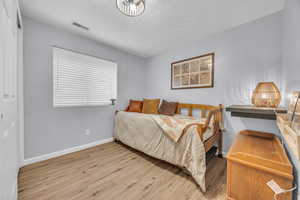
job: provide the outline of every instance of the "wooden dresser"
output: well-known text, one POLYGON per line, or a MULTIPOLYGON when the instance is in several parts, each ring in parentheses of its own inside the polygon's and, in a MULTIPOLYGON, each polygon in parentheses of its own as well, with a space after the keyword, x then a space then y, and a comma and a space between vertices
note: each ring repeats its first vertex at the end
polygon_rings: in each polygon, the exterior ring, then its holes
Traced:
MULTIPOLYGON (((227 157, 227 200, 273 200, 274 193, 267 185, 266 183, 271 180, 275 180, 280 187, 284 189, 289 189, 293 187, 293 168, 279 139, 272 134, 247 130, 239 132, 232 146, 231 147, 227 157)), ((277 195, 277 200, 292 200, 292 192, 277 195)))

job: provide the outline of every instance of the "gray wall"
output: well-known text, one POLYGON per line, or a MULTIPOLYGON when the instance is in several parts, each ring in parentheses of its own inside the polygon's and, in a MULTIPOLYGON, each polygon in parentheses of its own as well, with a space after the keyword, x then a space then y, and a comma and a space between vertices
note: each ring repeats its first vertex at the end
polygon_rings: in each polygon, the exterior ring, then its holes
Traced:
MULTIPOLYGON (((147 82, 146 89, 148 97, 159 97, 182 102, 209 104, 217 105, 220 104, 228 105, 233 104, 250 104, 250 98, 252 92, 259 81, 274 81, 281 88, 281 81, 279 73, 281 66, 281 21, 282 13, 277 13, 254 22, 246 24, 189 45, 183 46, 155 57, 148 59, 146 72, 147 76, 147 82), (171 70, 170 63, 180 60, 208 53, 215 52, 215 84, 214 88, 198 89, 170 90, 171 70)), ((232 117, 227 113, 226 120, 225 147, 224 151, 227 151, 236 133, 242 129, 250 129, 268 131, 273 132, 277 131, 276 126, 274 121, 250 119, 232 117)))
POLYGON ((300 0, 286 0, 286 7, 283 13, 283 47, 282 51, 283 57, 282 56, 283 64, 283 78, 287 93, 293 90, 299 90, 300 82, 299 74, 300 72, 300 58, 299 54, 300 50, 300 27, 299 23, 300 17, 300 0))
MULTIPOLYGON (((286 7, 283 13, 283 35, 282 62, 283 60, 282 70, 283 78, 286 91, 286 97, 293 90, 300 91, 300 55, 299 57, 300 49, 300 22, 299 24, 300 18, 300 0, 286 0, 286 7)), ((300 163, 291 153, 291 157, 296 167, 298 174, 300 171, 300 163)), ((300 179, 299 174, 297 179, 298 183, 298 188, 300 185, 300 179)), ((298 193, 298 199, 300 199, 299 191, 298 193)))
POLYGON ((62 150, 76 146, 112 137, 113 131, 113 123, 115 107, 111 106, 95 107, 53 108, 52 79, 52 45, 63 47, 114 61, 118 63, 118 99, 119 103, 118 107, 125 107, 129 98, 140 97, 144 91, 143 82, 144 73, 143 69, 144 61, 140 58, 110 47, 55 28, 50 26, 33 21, 25 17, 24 20, 24 91, 25 95, 24 99, 25 107, 25 159, 62 150), (91 135, 85 135, 85 129, 90 129, 91 135))

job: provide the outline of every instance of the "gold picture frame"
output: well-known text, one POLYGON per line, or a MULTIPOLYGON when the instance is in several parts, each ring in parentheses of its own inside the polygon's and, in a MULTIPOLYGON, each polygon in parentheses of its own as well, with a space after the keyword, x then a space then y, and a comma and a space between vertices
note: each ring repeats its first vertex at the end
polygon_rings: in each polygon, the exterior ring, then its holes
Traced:
POLYGON ((293 130, 299 134, 300 134, 300 92, 295 92, 294 91, 293 96, 295 99, 293 103, 291 99, 292 105, 294 102, 295 107, 293 113, 291 127, 293 130))
POLYGON ((291 95, 287 110, 287 120, 291 122, 292 122, 296 109, 298 100, 300 95, 300 92, 295 91, 291 93, 291 95))
POLYGON ((171 89, 182 89, 203 88, 210 88, 214 87, 214 60, 216 54, 212 53, 207 54, 191 58, 174 62, 171 65, 171 89))

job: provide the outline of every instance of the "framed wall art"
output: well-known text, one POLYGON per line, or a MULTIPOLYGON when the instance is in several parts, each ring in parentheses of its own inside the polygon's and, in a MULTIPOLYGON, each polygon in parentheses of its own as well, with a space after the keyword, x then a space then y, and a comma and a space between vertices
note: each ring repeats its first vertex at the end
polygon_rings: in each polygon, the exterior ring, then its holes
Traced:
MULTIPOLYGON (((287 113, 288 121, 292 122, 291 121, 293 120, 294 116, 297 106, 298 100, 299 102, 300 92, 296 91, 295 91, 291 93, 290 101, 288 105, 287 113)), ((300 108, 300 105, 299 106, 300 108)))
POLYGON ((298 98, 296 98, 294 113, 294 114, 292 118, 292 123, 291 125, 292 129, 298 133, 299 136, 300 132, 300 96, 299 92, 294 92, 293 94, 294 98, 297 94, 298 96, 298 98))
POLYGON ((215 57, 214 53, 210 53, 196 57, 174 62, 171 65, 171 89, 181 89, 202 88, 209 88, 214 86, 214 57, 215 57))

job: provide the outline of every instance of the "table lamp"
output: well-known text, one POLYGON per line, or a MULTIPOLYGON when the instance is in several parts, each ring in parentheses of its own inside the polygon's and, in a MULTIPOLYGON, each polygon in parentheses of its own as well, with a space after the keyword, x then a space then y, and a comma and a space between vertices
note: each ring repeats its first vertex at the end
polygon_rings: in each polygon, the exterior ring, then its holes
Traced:
POLYGON ((280 92, 278 88, 275 84, 274 82, 260 82, 256 87, 252 95, 252 104, 253 104, 257 107, 271 107, 275 108, 279 106, 281 100, 281 96, 280 92))

